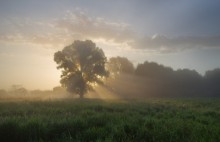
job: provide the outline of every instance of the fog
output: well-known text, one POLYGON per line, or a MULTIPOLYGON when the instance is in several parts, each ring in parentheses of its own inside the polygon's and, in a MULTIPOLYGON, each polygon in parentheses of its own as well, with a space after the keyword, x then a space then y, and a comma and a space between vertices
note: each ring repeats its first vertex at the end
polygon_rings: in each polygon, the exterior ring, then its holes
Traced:
MULTIPOLYGON (((137 98, 140 99, 144 98, 145 99, 154 97, 171 98, 169 97, 182 98, 205 97, 220 97, 220 90, 219 86, 220 82, 220 69, 218 68, 207 71, 204 76, 193 70, 185 69, 181 69, 175 70, 169 67, 164 66, 154 62, 150 62, 146 61, 137 65, 135 68, 131 61, 124 57, 113 57, 108 60, 106 67, 109 72, 110 72, 109 76, 103 80, 103 84, 95 84, 92 90, 85 94, 84 98, 92 98, 105 100, 112 99, 110 100, 127 99, 133 99, 137 98)), ((0 88, 0 101, 16 101, 29 100, 29 101, 40 100, 42 101, 47 100, 72 99, 80 97, 76 93, 72 92, 72 93, 66 91, 66 89, 60 86, 56 86, 51 90, 29 90, 21 85, 12 85, 10 89, 6 90, 0 88)))

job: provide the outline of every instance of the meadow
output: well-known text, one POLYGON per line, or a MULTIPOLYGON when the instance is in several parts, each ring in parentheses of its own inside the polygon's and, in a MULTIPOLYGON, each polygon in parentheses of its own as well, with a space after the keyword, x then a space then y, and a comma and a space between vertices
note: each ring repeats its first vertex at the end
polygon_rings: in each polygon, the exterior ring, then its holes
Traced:
POLYGON ((15 101, 0 101, 0 141, 3 142, 7 141, 20 142, 54 141, 56 142, 60 141, 89 142, 165 142, 220 142, 220 99, 153 99, 137 100, 111 100, 89 99, 66 99, 38 101, 25 100, 15 101))

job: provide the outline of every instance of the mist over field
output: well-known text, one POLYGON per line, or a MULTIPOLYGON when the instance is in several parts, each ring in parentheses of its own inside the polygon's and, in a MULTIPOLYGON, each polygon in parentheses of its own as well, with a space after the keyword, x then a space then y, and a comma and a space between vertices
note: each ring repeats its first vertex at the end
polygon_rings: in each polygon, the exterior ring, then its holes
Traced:
POLYGON ((51 1, 39 0, 0 0, 0 142, 220 142, 220 31, 220 0, 186 0, 182 1, 168 0, 117 0, 113 1, 107 0, 55 0, 51 1))
MULTIPOLYGON (((139 64, 135 69, 131 62, 127 58, 123 57, 114 57, 110 59, 108 67, 111 68, 109 77, 104 79, 104 83, 99 85, 95 85, 93 90, 88 92, 88 94, 85 94, 85 98, 110 99, 145 99, 155 97, 170 98, 198 98, 202 97, 209 98, 216 98, 220 97, 219 91, 220 75, 220 69, 216 69, 209 71, 203 76, 194 70, 185 69, 179 70, 173 70, 172 68, 163 66, 156 63, 146 61, 142 64, 139 64), (111 62, 114 58, 118 62, 111 62), (127 62, 123 62, 124 59, 127 62)), ((68 92, 64 87, 58 86, 53 88, 53 90, 28 90, 20 85, 13 85, 8 91, 4 90, 0 90, 0 94, 1 98, 6 100, 15 98, 19 99, 42 100, 65 98, 78 98, 77 94, 68 92)))
MULTIPOLYGON (((150 62, 146 61, 139 64, 135 67, 132 62, 125 57, 116 57, 112 57, 106 61, 105 67, 109 73, 108 76, 103 78, 101 83, 97 82, 92 83, 92 84, 88 81, 89 84, 92 89, 88 88, 88 92, 82 95, 86 98, 89 98, 105 100, 116 100, 137 99, 160 98, 219 98, 220 96, 219 83, 220 85, 220 69, 218 68, 211 70, 207 71, 204 75, 199 74, 197 71, 188 69, 181 69, 175 70, 170 67, 167 67, 154 62, 150 62)), ((25 88, 21 85, 12 85, 10 89, 6 90, 2 89, 0 91, 0 95, 1 101, 20 101, 24 100, 37 101, 54 100, 72 98, 79 98, 78 93, 70 90, 68 90, 68 86, 57 86, 50 90, 29 90, 25 88)), ((70 80, 69 84, 75 81, 74 80, 70 80)), ((77 87, 77 84, 73 86, 73 87, 77 87)))

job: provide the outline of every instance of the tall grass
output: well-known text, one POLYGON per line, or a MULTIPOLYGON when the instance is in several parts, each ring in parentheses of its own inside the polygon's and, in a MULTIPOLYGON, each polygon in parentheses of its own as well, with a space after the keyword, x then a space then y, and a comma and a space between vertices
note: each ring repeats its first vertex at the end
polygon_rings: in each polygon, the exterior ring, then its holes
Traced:
POLYGON ((142 101, 135 100, 125 101, 108 101, 85 99, 81 100, 73 99, 72 100, 48 101, 40 101, 32 102, 28 101, 12 102, 0 102, 0 142, 9 141, 23 142, 28 141, 71 141, 80 142, 84 141, 107 142, 113 141, 122 142, 131 142, 135 141, 142 142, 174 142, 178 141, 189 142, 216 142, 220 141, 220 100, 203 100, 199 99, 187 100, 165 99, 153 99, 142 101))

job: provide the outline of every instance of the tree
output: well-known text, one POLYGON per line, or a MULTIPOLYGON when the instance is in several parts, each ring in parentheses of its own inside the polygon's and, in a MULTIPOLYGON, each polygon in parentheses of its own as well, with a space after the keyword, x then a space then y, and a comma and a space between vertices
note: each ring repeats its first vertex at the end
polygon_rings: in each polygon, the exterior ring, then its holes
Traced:
POLYGON ((220 86, 219 88, 220 80, 220 68, 215 68, 217 69, 210 70, 206 72, 204 78, 207 94, 209 94, 216 97, 219 96, 220 96, 220 86))
POLYGON ((26 89, 21 85, 13 85, 12 84, 10 93, 14 95, 27 95, 28 94, 28 90, 26 89))
POLYGON ((57 86, 53 88, 53 94, 57 95, 61 95, 62 93, 62 95, 66 94, 66 89, 65 88, 60 86, 57 86))
POLYGON ((104 53, 102 49, 97 47, 96 48, 96 44, 89 40, 83 41, 76 40, 73 44, 70 45, 65 47, 62 51, 59 51, 54 54, 54 60, 58 65, 57 69, 62 69, 62 73, 60 82, 62 86, 66 88, 68 92, 73 93, 79 94, 82 98, 86 92, 93 89, 93 85, 95 84, 99 84, 103 83, 102 81, 103 77, 107 77, 108 76, 108 72, 105 68, 106 58, 104 53))
POLYGON ((161 79, 163 80, 168 78, 170 79, 173 75, 174 72, 172 68, 163 66, 164 65, 157 64, 159 63, 145 61, 143 64, 138 64, 138 65, 135 71, 135 74, 139 76, 143 76, 145 77, 157 79, 161 79))
POLYGON ((134 69, 135 70, 133 65, 131 61, 130 62, 127 58, 123 57, 119 57, 119 56, 117 57, 113 57, 109 59, 108 66, 109 70, 114 73, 134 73, 134 69))

